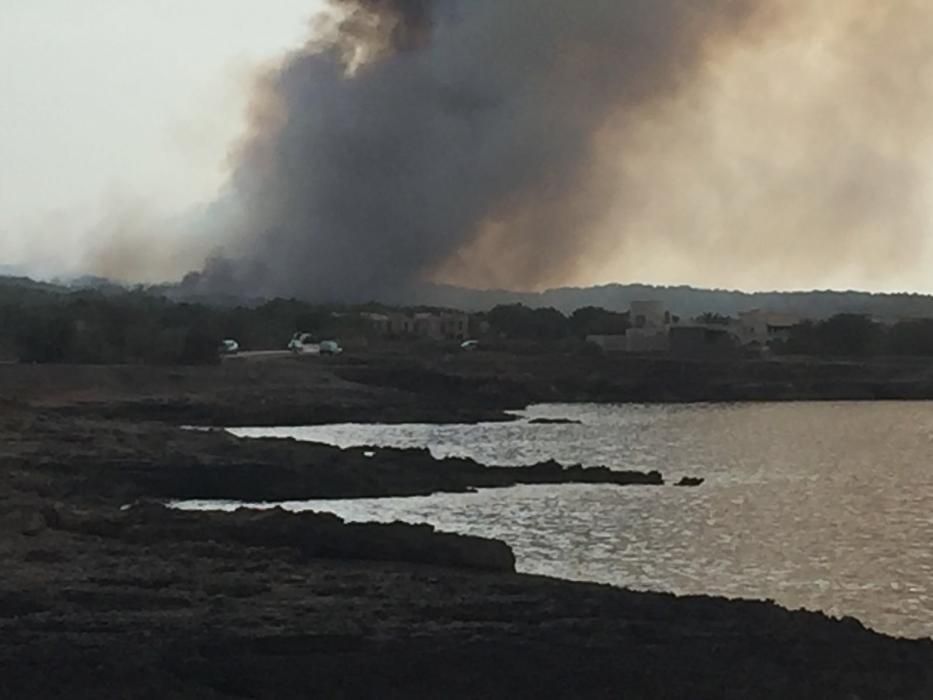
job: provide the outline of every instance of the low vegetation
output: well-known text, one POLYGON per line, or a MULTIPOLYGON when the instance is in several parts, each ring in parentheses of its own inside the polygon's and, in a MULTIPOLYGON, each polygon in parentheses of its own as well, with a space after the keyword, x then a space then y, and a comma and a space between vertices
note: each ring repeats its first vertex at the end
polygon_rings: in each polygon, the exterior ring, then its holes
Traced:
POLYGON ((883 324, 861 315, 841 314, 822 321, 806 321, 794 327, 786 341, 775 344, 774 350, 780 354, 806 355, 821 357, 849 357, 866 358, 883 356, 900 357, 933 357, 933 319, 919 319, 902 321, 892 324, 883 324))
POLYGON ((26 362, 182 364, 202 364, 218 362, 218 345, 223 338, 236 338, 243 348, 283 348, 295 330, 323 330, 339 321, 323 309, 299 302, 275 301, 255 307, 222 308, 200 304, 174 302, 142 291, 104 292, 94 290, 64 291, 0 284, 0 352, 8 358, 26 362))
MULTIPOLYGON (((352 307, 322 306, 294 300, 274 300, 250 307, 174 301, 142 289, 128 290, 117 287, 77 290, 23 280, 0 278, 0 359, 34 363, 61 363, 208 364, 218 362, 218 345, 223 338, 235 338, 242 349, 282 349, 295 331, 362 341, 371 340, 371 333, 360 312, 390 312, 378 304, 352 307)), ((884 324, 858 314, 840 314, 821 321, 807 321, 793 328, 787 337, 771 346, 777 354, 822 357, 933 357, 933 319, 920 319, 884 324)), ((475 327, 483 327, 488 337, 538 347, 560 342, 579 341, 588 336, 622 334, 630 327, 628 314, 590 306, 579 309, 568 316, 553 308, 532 308, 519 304, 499 305, 487 313, 474 315, 475 327)), ((728 325, 729 317, 709 313, 698 321, 728 325)), ((408 309, 409 314, 428 309, 408 309)))

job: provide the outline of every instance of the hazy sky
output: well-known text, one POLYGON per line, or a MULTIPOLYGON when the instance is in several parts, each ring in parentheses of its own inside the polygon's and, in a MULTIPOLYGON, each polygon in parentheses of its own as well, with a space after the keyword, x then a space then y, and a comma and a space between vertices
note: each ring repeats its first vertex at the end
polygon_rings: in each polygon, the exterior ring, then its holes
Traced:
MULTIPOLYGON (((764 289, 830 287, 933 291, 933 70, 933 8, 927 0, 895 0, 889 4, 860 0, 773 0, 760 5, 787 10, 781 23, 756 24, 709 57, 666 97, 626 111, 599 133, 604 198, 613 205, 602 227, 579 252, 579 264, 565 277, 541 279, 539 284, 632 281, 764 289)), ((198 267, 205 251, 173 244, 167 220, 213 201, 229 173, 228 153, 246 128, 245 107, 259 70, 309 39, 309 19, 324 6, 321 0, 0 0, 0 265, 26 263, 36 272, 121 270, 130 280, 179 273, 198 267)), ((482 277, 464 263, 474 251, 468 248, 440 273, 445 281, 508 286, 519 283, 506 264, 504 277, 482 277)), ((492 78, 510 74, 512 64, 469 55, 492 78)), ((492 253, 498 260, 506 245, 493 239, 492 253)))
POLYGON ((144 207, 157 213, 183 211, 189 204, 210 199, 223 177, 226 149, 240 131, 249 77, 257 65, 276 58, 308 37, 307 21, 319 6, 318 0, 3 0, 0 15, 0 264, 74 250, 104 213, 121 206, 144 207))

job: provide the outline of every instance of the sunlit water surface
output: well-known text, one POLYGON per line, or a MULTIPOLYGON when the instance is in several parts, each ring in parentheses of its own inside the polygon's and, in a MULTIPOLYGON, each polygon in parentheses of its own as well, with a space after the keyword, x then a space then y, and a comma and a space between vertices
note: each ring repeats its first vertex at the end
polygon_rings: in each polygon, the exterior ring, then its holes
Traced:
MULTIPOLYGON (((908 636, 933 636, 933 404, 913 403, 795 404, 652 406, 553 405, 532 407, 515 423, 470 425, 344 425, 280 429, 237 429, 240 436, 285 436, 342 446, 428 447, 437 456, 467 456, 487 464, 522 465, 553 458, 567 464, 604 465, 620 469, 661 470, 670 482, 688 474, 706 477, 706 484, 696 489, 575 485, 535 486, 419 498, 292 502, 283 507, 334 512, 347 520, 428 522, 443 530, 501 538, 515 548, 519 571, 608 583, 639 589, 771 599, 791 608, 820 609, 839 616, 853 615, 879 631, 908 636), (529 417, 565 417, 582 421, 581 425, 530 425, 529 417)), ((189 502, 182 507, 236 507, 222 502, 189 502)))

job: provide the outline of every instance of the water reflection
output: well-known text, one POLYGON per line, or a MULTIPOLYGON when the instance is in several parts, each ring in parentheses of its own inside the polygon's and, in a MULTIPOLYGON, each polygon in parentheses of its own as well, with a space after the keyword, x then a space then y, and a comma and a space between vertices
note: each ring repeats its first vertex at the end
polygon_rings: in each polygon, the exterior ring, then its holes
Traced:
POLYGON ((352 520, 429 522, 443 529, 502 538, 515 548, 521 571, 624 585, 633 588, 773 599, 784 605, 855 616, 881 631, 911 636, 933 636, 933 472, 929 460, 933 438, 933 405, 900 403, 703 406, 539 406, 522 417, 568 417, 583 421, 580 425, 487 424, 475 426, 332 426, 278 430, 237 430, 242 435, 283 435, 340 445, 427 446, 438 456, 461 455, 496 464, 525 464, 546 459, 630 469, 660 469, 671 481, 689 473, 708 478, 700 489, 557 486, 528 487, 424 498, 292 503, 287 508, 327 510, 352 520))

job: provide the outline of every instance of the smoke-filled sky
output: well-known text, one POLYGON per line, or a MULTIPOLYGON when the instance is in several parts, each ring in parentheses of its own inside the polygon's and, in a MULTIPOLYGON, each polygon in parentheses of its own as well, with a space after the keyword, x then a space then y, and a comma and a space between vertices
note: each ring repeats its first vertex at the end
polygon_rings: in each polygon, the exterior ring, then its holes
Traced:
POLYGON ((227 152, 243 129, 245 111, 256 69, 306 40, 310 16, 320 8, 315 0, 0 0, 0 264, 23 262, 46 272, 88 266, 100 272, 153 279, 198 265, 155 239, 182 228, 175 220, 192 218, 191 207, 212 200, 228 173, 227 152))
POLYGON ((923 0, 705 0, 335 0, 326 21, 317 15, 324 3, 290 0, 270 9, 248 0, 120 0, 6 0, 0 40, 0 261, 72 267, 134 280, 182 275, 219 247, 233 263, 208 269, 250 292, 367 298, 422 280, 526 289, 614 281, 681 283, 752 289, 832 287, 933 291, 933 18, 933 5, 923 0))

